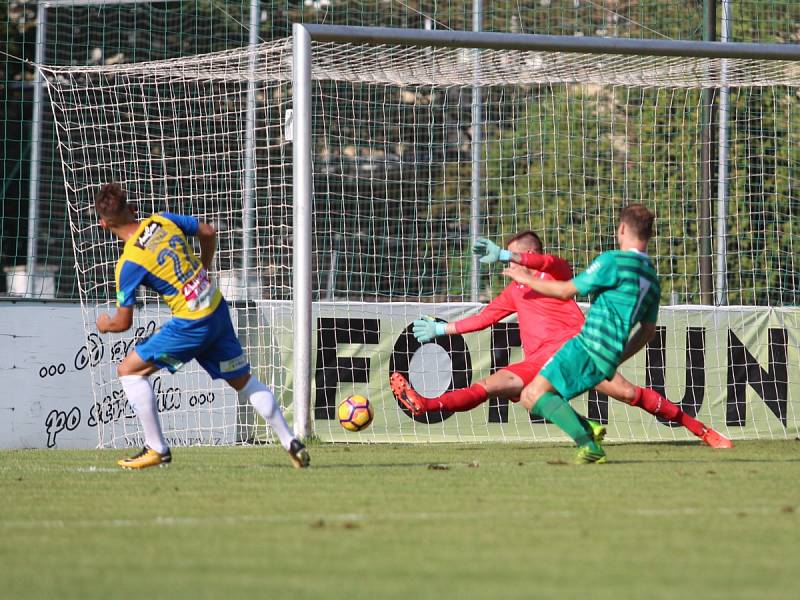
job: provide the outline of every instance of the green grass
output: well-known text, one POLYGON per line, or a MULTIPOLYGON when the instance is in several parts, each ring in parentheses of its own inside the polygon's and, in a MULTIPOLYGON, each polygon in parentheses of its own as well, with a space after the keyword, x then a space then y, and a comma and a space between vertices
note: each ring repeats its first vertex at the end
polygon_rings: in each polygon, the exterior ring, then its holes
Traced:
POLYGON ((5 598, 484 598, 734 598, 796 598, 797 545, 800 518, 800 442, 740 442, 733 451, 714 451, 695 444, 610 445, 608 465, 569 466, 573 448, 549 445, 313 446, 311 470, 294 471, 279 448, 177 448, 172 467, 125 473, 113 465, 124 451, 0 451, 0 595, 5 598))

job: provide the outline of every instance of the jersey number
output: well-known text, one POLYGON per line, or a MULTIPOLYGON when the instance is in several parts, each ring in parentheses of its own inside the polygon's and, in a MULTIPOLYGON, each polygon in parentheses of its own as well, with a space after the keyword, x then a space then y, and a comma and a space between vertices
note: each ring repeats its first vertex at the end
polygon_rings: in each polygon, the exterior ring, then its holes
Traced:
POLYGON ((185 283, 199 267, 199 263, 193 260, 193 256, 182 238, 176 235, 170 238, 168 243, 171 248, 165 248, 160 251, 157 257, 158 264, 162 266, 166 263, 167 259, 172 260, 175 275, 180 283, 185 283), (183 261, 175 250, 181 250, 190 267, 187 271, 183 271, 181 267, 183 261))
POLYGON ((631 316, 631 325, 634 325, 638 319, 636 318, 647 293, 650 289, 652 284, 649 280, 643 277, 639 277, 639 283, 640 291, 637 303, 633 312, 631 316))

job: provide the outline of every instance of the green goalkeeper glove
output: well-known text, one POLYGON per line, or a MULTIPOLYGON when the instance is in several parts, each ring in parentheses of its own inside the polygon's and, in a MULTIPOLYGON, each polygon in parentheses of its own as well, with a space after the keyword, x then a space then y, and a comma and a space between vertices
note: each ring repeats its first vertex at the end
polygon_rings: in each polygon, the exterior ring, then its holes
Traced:
POLYGON ((413 324, 413 336, 421 343, 426 343, 431 341, 435 338, 446 334, 445 328, 446 324, 441 322, 437 322, 435 318, 428 316, 423 316, 422 318, 414 321, 413 324))
POLYGON ((497 245, 485 238, 478 238, 475 242, 472 249, 473 254, 480 256, 479 262, 486 264, 490 264, 499 261, 507 264, 511 258, 511 252, 505 249, 502 249, 497 245))

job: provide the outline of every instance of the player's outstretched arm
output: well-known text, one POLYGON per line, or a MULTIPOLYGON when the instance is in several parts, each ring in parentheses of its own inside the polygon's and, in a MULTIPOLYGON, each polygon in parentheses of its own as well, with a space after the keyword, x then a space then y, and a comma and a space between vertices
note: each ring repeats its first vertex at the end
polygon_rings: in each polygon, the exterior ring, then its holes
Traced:
POLYGON ((427 315, 413 322, 413 336, 421 343, 427 343, 438 337, 451 334, 456 333, 454 324, 439 322, 433 317, 427 315))
POLYGON ((198 227, 197 234, 201 248, 200 257, 201 262, 206 270, 210 270, 216 250, 216 231, 212 224, 201 222, 198 227))
POLYGON ((545 296, 567 300, 577 295, 578 291, 572 281, 546 280, 535 277, 532 273, 523 271, 519 269, 504 269, 503 274, 520 283, 545 296))
POLYGON ((512 255, 510 251, 501 248, 487 238, 477 238, 472 248, 472 253, 479 257, 479 262, 486 264, 491 264, 499 261, 504 263, 508 263, 512 255))
POLYGON ((107 313, 103 313, 99 315, 96 321, 97 330, 101 333, 118 332, 127 331, 132 326, 133 316, 133 307, 118 307, 115 314, 113 316, 107 313))
POLYGON ((656 324, 649 322, 642 322, 639 328, 629 339, 623 351, 621 362, 625 361, 629 358, 634 355, 648 343, 652 339, 656 332, 656 324))
POLYGON ((502 248, 485 238, 478 238, 472 248, 473 254, 479 256, 480 262, 487 264, 498 262, 505 264, 514 263, 533 270, 549 273, 557 280, 566 281, 573 278, 571 267, 567 261, 556 256, 534 252, 517 253, 502 248))
POLYGON ((430 316, 425 316, 413 322, 413 334, 420 343, 427 343, 438 337, 446 335, 464 334, 485 329, 515 312, 515 308, 508 298, 507 289, 489 303, 480 313, 449 323, 443 323, 430 316))
POLYGON ((487 305, 477 314, 449 323, 438 322, 434 317, 426 316, 414 322, 413 327, 413 332, 417 340, 424 344, 437 337, 448 335, 463 334, 482 330, 517 312, 507 288, 487 305))

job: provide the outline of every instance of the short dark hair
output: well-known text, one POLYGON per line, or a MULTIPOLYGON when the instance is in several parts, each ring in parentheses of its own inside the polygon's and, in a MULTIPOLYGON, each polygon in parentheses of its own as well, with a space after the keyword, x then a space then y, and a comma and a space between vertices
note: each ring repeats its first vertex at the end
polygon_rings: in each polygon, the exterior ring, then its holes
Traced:
POLYGON ((639 239, 647 241, 653 236, 653 226, 655 217, 651 211, 642 204, 635 203, 627 205, 623 208, 620 214, 620 222, 624 223, 633 230, 639 239))
POLYGON ((123 215, 127 210, 127 196, 125 191, 119 183, 115 182, 103 184, 95 197, 95 208, 100 217, 109 221, 114 221, 123 215))
POLYGON ((532 238, 534 242, 535 249, 538 253, 543 251, 543 244, 541 239, 537 233, 532 230, 524 230, 515 234, 509 238, 506 242, 505 247, 507 247, 512 243, 528 237, 532 238))

